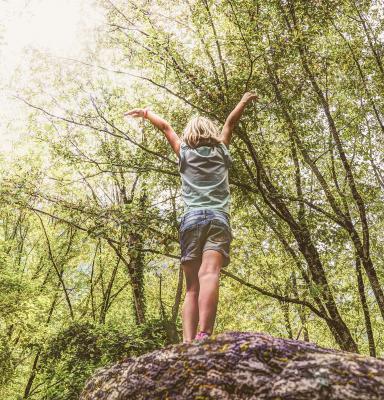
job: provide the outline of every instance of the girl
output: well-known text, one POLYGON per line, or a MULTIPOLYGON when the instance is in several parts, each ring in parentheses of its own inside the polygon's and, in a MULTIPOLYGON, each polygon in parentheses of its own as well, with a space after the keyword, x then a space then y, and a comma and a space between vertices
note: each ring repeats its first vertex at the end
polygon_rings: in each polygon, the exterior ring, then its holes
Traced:
POLYGON ((233 130, 248 104, 258 97, 254 93, 247 92, 227 118, 221 132, 211 120, 203 117, 196 117, 188 122, 181 140, 167 122, 150 110, 136 108, 124 114, 147 119, 164 133, 170 145, 179 158, 179 167, 182 183, 182 195, 185 206, 185 211, 181 221, 179 236, 181 249, 181 264, 186 278, 186 292, 182 315, 183 319, 183 341, 188 342, 194 339, 203 340, 209 337, 212 333, 216 315, 219 292, 219 276, 221 268, 229 264, 229 251, 232 238, 229 217, 230 196, 228 178, 228 170, 232 161, 228 151, 233 130), (199 323, 200 331, 196 332, 199 323))

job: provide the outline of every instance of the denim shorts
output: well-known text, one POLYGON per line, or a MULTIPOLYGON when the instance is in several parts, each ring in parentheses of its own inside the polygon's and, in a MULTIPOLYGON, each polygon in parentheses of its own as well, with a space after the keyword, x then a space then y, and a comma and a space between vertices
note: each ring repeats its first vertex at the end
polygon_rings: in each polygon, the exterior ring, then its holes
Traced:
POLYGON ((228 265, 230 261, 230 244, 233 239, 228 214, 223 212, 209 209, 203 210, 193 210, 188 212, 182 217, 180 227, 179 236, 181 251, 181 263, 192 260, 196 260, 201 262, 203 252, 207 250, 214 250, 220 252, 224 257, 224 267, 228 265))

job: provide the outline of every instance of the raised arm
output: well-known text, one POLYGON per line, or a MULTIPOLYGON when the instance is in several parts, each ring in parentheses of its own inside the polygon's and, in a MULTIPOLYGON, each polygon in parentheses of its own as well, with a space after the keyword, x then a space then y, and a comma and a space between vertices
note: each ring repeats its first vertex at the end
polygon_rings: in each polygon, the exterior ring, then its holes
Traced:
POLYGON ((180 145, 181 141, 177 134, 175 132, 167 121, 162 118, 154 113, 154 112, 147 109, 136 108, 129 111, 124 114, 126 116, 141 117, 147 119, 156 127, 163 132, 170 145, 176 154, 179 156, 180 145))
POLYGON ((221 141, 227 146, 229 146, 231 139, 233 130, 241 117, 247 105, 257 98, 257 95, 251 92, 245 93, 240 101, 229 115, 226 120, 221 133, 221 141))

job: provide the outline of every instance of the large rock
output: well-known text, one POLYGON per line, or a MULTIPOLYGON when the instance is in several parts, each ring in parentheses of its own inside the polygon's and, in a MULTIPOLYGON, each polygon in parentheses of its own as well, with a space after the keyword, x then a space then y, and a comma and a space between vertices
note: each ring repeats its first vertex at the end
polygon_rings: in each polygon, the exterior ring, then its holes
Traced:
POLYGON ((322 348, 314 344, 301 341, 281 339, 258 333, 224 333, 206 341, 175 345, 135 358, 126 359, 110 367, 101 370, 89 380, 81 396, 81 400, 150 399, 238 399, 301 400, 332 399, 349 400, 384 400, 384 361, 351 353, 322 348))

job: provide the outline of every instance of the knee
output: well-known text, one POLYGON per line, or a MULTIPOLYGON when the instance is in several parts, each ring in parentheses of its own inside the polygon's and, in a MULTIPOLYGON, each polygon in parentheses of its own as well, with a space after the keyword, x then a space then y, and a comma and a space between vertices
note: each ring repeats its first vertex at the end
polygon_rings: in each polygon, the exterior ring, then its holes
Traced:
POLYGON ((194 296, 198 297, 199 293, 200 285, 199 287, 199 282, 197 282, 191 285, 187 285, 186 290, 186 295, 190 296, 194 296))
POLYGON ((205 263, 207 264, 202 264, 198 274, 199 280, 202 279, 208 278, 215 279, 219 277, 220 271, 220 265, 213 263, 205 263))

